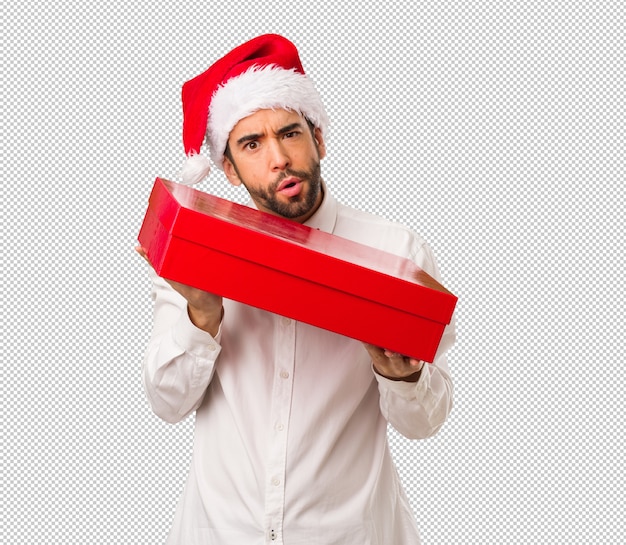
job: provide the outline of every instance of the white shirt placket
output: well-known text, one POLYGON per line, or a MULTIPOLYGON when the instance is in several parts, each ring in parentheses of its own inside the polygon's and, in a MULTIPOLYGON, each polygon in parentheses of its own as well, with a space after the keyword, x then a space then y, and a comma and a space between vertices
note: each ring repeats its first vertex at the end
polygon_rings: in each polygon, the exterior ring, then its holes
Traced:
POLYGON ((273 385, 271 403, 271 427, 268 432, 270 437, 267 460, 265 508, 266 534, 266 542, 275 545, 283 543, 282 533, 285 499, 285 485, 287 454, 287 442, 288 438, 295 365, 296 322, 288 318, 276 316, 275 339, 275 355, 273 385))

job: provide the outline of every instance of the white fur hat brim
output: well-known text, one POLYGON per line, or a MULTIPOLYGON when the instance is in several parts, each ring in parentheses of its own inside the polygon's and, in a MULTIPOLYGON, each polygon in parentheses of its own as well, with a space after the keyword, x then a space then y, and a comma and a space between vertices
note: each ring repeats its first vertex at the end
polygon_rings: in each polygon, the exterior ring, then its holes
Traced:
POLYGON ((218 88, 212 98, 208 116, 207 135, 211 158, 218 168, 223 169, 224 154, 230 133, 240 120, 261 109, 284 109, 298 112, 326 134, 328 126, 328 119, 319 94, 309 77, 292 69, 288 70, 275 65, 269 65, 262 67, 254 66, 236 77, 230 79, 218 88))

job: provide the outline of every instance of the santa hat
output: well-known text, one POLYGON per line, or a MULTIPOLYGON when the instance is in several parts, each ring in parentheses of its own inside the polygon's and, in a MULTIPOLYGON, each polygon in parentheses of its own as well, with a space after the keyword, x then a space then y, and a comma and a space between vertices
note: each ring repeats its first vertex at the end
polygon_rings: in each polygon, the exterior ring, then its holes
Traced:
POLYGON ((195 184, 208 175, 210 164, 209 159, 199 153, 206 137, 211 159, 222 170, 224 154, 230 133, 238 121, 261 109, 284 109, 297 111, 325 133, 328 125, 328 119, 319 94, 311 81, 305 74, 295 45, 280 35, 268 34, 253 39, 239 46, 214 63, 208 70, 184 84, 182 90, 183 118, 183 143, 187 157, 182 173, 182 181, 186 184, 195 184))

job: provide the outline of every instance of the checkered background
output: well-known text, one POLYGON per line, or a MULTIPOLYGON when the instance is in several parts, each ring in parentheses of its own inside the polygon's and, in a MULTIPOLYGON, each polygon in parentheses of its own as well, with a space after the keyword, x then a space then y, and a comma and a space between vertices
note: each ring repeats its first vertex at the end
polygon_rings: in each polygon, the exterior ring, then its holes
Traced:
MULTIPOLYGON (((624 254, 623 241, 625 109, 624 96, 625 8, 620 0, 600 2, 389 1, 364 7, 338 2, 237 2, 10 0, 2 7, 2 416, 2 543, 160 544, 165 539, 190 460, 193 419, 174 426, 159 421, 149 410, 141 387, 140 364, 152 316, 146 264, 132 251, 155 175, 174 178, 182 162, 180 86, 236 44, 263 32, 282 32, 299 46, 305 68, 322 93, 332 121, 323 176, 339 200, 407 224, 428 239, 439 259, 445 285, 458 296, 458 341, 450 360, 456 391, 456 406, 448 423, 436 438, 411 443, 390 431, 391 447, 426 544, 529 543, 625 543, 623 443, 624 429, 624 254)), ((217 171, 200 188, 241 203, 246 195, 229 187, 217 171)))

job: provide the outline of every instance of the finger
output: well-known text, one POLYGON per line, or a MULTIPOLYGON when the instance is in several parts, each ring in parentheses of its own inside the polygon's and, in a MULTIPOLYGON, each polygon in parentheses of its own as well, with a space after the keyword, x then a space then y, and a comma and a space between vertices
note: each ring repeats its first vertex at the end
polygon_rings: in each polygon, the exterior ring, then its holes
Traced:
POLYGON ((391 359, 394 358, 402 358, 404 357, 402 354, 385 349, 384 352, 385 356, 391 359))
POLYGON ((409 364, 417 371, 421 370, 425 362, 421 360, 413 359, 415 358, 410 358, 409 360, 409 364))
POLYGON ((148 259, 147 255, 147 251, 142 247, 141 246, 137 246, 136 245, 135 250, 141 257, 147 261, 148 259))

